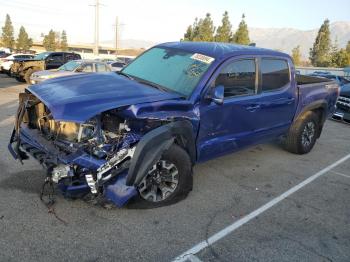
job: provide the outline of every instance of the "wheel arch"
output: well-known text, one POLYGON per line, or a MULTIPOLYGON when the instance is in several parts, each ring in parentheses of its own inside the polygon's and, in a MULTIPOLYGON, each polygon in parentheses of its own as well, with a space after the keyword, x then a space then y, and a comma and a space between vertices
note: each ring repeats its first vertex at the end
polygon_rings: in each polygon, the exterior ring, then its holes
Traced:
POLYGON ((312 112, 316 114, 318 117, 319 123, 318 128, 317 137, 320 137, 324 123, 327 117, 327 109, 328 105, 326 101, 324 100, 319 100, 314 102, 313 102, 303 108, 303 110, 295 117, 294 122, 294 123, 299 120, 304 118, 308 112, 312 112))
POLYGON ((143 136, 136 146, 135 152, 131 161, 126 180, 126 184, 129 186, 136 185, 140 182, 149 169, 155 162, 159 160, 163 152, 169 148, 174 143, 183 148, 189 155, 192 165, 196 162, 196 158, 195 137, 194 136, 193 126, 189 120, 177 120, 154 129, 143 136))

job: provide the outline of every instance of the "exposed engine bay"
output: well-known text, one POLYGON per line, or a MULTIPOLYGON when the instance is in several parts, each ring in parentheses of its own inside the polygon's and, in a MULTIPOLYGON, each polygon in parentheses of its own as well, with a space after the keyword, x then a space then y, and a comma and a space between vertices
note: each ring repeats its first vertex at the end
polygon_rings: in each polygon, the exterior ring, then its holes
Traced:
MULTIPOLYGON (((107 185, 117 177, 125 176, 135 152, 136 146, 145 133, 162 125, 162 121, 124 118, 120 109, 110 110, 92 118, 84 123, 79 123, 55 120, 46 105, 33 95, 29 93, 21 93, 20 101, 12 142, 17 142, 16 150, 20 159, 25 159, 26 152, 38 160, 48 171, 47 177, 53 182, 58 184, 60 189, 68 196, 73 193, 78 195, 86 193, 87 189, 93 194, 105 193, 107 185), (30 141, 25 138, 30 136, 30 141), (42 150, 37 148, 41 145, 42 150)), ((130 194, 135 195, 136 189, 125 185, 125 192, 129 190, 130 194)), ((121 205, 127 200, 122 200, 121 205)))

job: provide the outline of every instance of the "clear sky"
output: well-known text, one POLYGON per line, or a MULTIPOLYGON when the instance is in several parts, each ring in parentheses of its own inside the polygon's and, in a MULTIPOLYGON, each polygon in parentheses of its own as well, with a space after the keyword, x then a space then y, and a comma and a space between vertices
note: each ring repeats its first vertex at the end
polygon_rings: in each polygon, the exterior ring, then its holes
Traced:
MULTIPOLYGON (((216 26, 220 23, 223 12, 228 10, 233 26, 237 27, 242 14, 245 13, 247 22, 249 27, 288 27, 306 30, 318 28, 326 17, 332 22, 339 21, 350 21, 350 0, 240 0, 155 0, 99 0, 103 5, 100 9, 100 40, 114 40, 114 31, 115 17, 119 15, 120 23, 124 24, 121 28, 121 39, 137 39, 158 42, 180 40, 188 25, 193 23, 195 17, 204 17, 207 12, 211 13, 216 26)), ((94 26, 94 7, 90 6, 94 4, 96 0, 0 0, 0 26, 4 23, 6 13, 10 14, 17 33, 20 25, 24 25, 30 35, 37 37, 41 33, 47 33, 51 28, 56 31, 67 30, 69 42, 93 42, 94 26)))

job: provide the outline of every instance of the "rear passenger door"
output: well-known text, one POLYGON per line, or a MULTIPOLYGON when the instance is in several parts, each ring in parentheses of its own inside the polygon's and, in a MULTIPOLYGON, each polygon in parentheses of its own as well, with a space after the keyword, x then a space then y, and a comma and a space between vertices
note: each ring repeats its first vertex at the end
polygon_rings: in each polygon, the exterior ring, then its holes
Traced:
POLYGON ((297 103, 298 92, 294 79, 291 74, 291 68, 292 66, 288 60, 280 57, 261 57, 259 60, 259 69, 260 73, 259 82, 259 90, 260 96, 259 101, 256 105, 257 108, 255 117, 256 125, 255 136, 266 139, 273 138, 287 131, 294 117, 297 103))

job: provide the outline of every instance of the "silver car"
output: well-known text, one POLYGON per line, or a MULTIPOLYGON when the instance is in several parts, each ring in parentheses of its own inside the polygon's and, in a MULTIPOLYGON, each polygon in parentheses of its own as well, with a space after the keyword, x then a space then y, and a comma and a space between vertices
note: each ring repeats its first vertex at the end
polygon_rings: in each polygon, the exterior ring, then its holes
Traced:
POLYGON ((86 73, 110 72, 111 70, 108 64, 104 62, 97 61, 91 60, 72 60, 63 65, 57 69, 40 71, 36 72, 31 75, 30 80, 31 84, 36 84, 49 79, 66 76, 77 74, 86 73))

